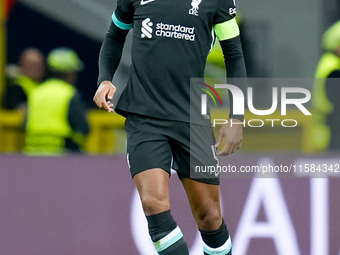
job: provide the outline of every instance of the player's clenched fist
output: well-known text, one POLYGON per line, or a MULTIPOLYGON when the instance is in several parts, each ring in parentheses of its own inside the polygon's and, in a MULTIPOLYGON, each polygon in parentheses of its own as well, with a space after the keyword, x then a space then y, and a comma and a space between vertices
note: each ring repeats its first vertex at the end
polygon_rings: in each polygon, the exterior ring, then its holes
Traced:
POLYGON ((94 96, 93 100, 100 109, 104 109, 109 112, 113 112, 113 104, 109 101, 113 99, 114 94, 116 91, 116 87, 109 81, 103 81, 98 87, 98 88, 94 96))

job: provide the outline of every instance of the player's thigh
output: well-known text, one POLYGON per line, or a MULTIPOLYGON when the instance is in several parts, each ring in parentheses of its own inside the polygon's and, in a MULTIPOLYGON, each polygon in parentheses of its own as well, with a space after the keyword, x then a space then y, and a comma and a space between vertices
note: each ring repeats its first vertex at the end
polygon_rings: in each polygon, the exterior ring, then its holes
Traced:
POLYGON ((219 185, 210 184, 198 181, 184 177, 182 177, 181 180, 189 201, 192 212, 199 229, 207 231, 215 230, 219 228, 222 222, 222 216, 220 202, 220 192, 219 185))
POLYGON ((147 216, 156 214, 170 209, 169 192, 169 186, 168 182, 169 178, 169 174, 162 169, 159 168, 149 169, 150 170, 143 171, 135 175, 133 179, 135 183, 141 199, 144 212, 147 216))
POLYGON ((170 175, 170 171, 172 156, 171 147, 167 137, 163 131, 169 129, 167 122, 138 115, 128 115, 125 125, 127 133, 127 155, 130 171, 139 192, 145 214, 148 215, 152 215, 170 209, 169 202, 168 180, 170 175))
POLYGON ((214 134, 212 128, 198 125, 190 125, 184 122, 180 131, 174 135, 174 140, 172 144, 173 162, 173 167, 178 173, 179 177, 185 177, 205 183, 218 185, 220 182, 218 173, 212 170, 217 169, 218 159, 217 161, 216 150, 214 146, 215 142, 214 134))
POLYGON ((125 123, 125 127, 127 132, 127 159, 132 177, 146 170, 158 168, 162 169, 170 174, 172 156, 171 147, 167 138, 163 133, 167 128, 163 122, 145 117, 134 115, 129 115, 125 123))

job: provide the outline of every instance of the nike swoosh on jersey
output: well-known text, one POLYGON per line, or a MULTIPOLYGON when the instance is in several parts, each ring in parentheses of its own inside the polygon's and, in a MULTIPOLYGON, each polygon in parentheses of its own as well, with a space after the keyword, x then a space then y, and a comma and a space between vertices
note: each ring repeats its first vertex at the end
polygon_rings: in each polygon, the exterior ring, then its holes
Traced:
POLYGON ((139 4, 144 5, 151 2, 156 1, 154 0, 148 0, 144 1, 146 0, 141 0, 141 3, 139 4))

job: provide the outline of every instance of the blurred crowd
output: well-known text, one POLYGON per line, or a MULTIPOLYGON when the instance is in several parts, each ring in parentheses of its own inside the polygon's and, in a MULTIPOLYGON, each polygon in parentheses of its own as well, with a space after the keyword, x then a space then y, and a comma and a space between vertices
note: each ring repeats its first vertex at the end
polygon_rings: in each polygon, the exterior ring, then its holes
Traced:
POLYGON ((312 93, 312 101, 314 122, 311 128, 310 138, 312 139, 312 145, 316 151, 333 150, 340 150, 340 102, 339 98, 340 92, 340 21, 338 21, 329 28, 322 36, 322 47, 324 52, 317 66, 315 76, 315 81, 312 93))
POLYGON ((83 68, 83 64, 74 50, 67 48, 57 48, 52 50, 46 58, 37 48, 28 48, 22 52, 17 65, 11 65, 7 66, 6 71, 7 84, 3 100, 3 108, 10 110, 17 110, 23 112, 25 116, 24 126, 26 133, 26 138, 24 152, 31 155, 55 155, 62 154, 66 152, 81 152, 87 136, 89 133, 89 125, 87 119, 87 111, 86 106, 79 92, 75 86, 77 79, 78 72, 83 68))

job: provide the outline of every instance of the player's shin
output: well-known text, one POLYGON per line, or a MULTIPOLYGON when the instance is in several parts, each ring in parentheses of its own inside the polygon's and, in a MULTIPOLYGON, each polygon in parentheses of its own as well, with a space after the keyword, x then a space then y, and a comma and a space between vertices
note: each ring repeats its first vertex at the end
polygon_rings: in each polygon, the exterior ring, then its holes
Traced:
POLYGON ((204 231, 200 230, 203 241, 204 242, 203 247, 204 251, 204 255, 231 255, 232 249, 232 245, 231 240, 226 224, 222 220, 222 224, 219 229, 218 229, 214 231, 204 231))
POLYGON ((174 220, 171 215, 170 210, 151 216, 147 216, 148 226, 150 235, 155 247, 157 251, 160 255, 190 255, 185 240, 181 231, 174 220))

